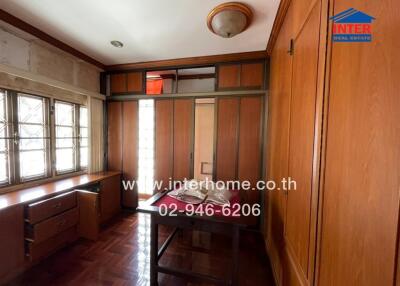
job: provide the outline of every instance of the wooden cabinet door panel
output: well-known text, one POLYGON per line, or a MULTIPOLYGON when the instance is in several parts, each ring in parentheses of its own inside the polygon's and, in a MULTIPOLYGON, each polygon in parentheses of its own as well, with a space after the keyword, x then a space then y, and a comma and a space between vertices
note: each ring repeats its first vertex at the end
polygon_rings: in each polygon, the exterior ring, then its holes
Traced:
MULTIPOLYGON (((262 108, 262 104, 263 102, 262 97, 242 97, 240 103, 240 122, 239 127, 240 133, 239 137, 238 162, 238 179, 241 181, 249 181, 254 188, 261 175, 261 130, 262 108)), ((253 190, 246 192, 247 198, 247 202, 251 204, 255 203, 259 203, 259 191, 253 190)))
POLYGON ((309 259, 310 241, 316 238, 310 237, 310 228, 317 226, 310 225, 311 215, 316 214, 316 206, 311 204, 312 192, 317 191, 312 189, 313 169, 313 156, 316 100, 316 94, 318 62, 320 6, 316 5, 302 31, 296 39, 293 60, 291 108, 290 112, 291 116, 290 121, 289 144, 289 177, 296 181, 296 190, 289 190, 287 197, 287 212, 285 228, 285 235, 287 246, 291 251, 287 252, 293 255, 292 260, 294 267, 299 268, 296 272, 303 276, 303 280, 308 280, 312 278, 308 276, 309 268, 309 259))
MULTIPOLYGON (((122 160, 122 164, 123 180, 137 180, 138 156, 138 101, 124 101, 123 104, 123 125, 122 127, 123 133, 122 152, 123 156, 122 160)), ((138 199, 137 194, 137 187, 133 190, 122 190, 122 201, 124 206, 127 207, 133 208, 137 207, 137 203, 138 199)))
MULTIPOLYGON (((397 54, 400 44, 398 29, 400 10, 400 2, 396 0, 380 1, 366 1, 356 0, 350 1, 336 0, 333 15, 353 7, 376 18, 372 24, 373 30, 372 43, 333 43, 330 68, 329 101, 325 177, 323 192, 323 200, 320 272, 317 285, 394 285, 395 272, 400 270, 397 261, 400 170, 400 130, 399 126, 400 104, 400 58, 397 54)), ((399 272, 396 277, 399 286, 399 272)))
POLYGON ((132 72, 127 74, 127 91, 130 92, 134 92, 138 93, 143 91, 143 73, 141 72, 132 72))
POLYGON ((119 212, 121 207, 120 205, 121 201, 121 194, 120 189, 121 181, 121 177, 118 175, 102 180, 100 183, 100 204, 101 222, 103 223, 107 221, 119 212))
POLYGON ((246 63, 248 64, 243 64, 241 65, 240 86, 243 87, 258 89, 263 87, 264 77, 264 63, 246 63))
POLYGON ((100 217, 99 202, 99 194, 97 193, 81 190, 77 192, 78 201, 79 215, 78 232, 79 236, 92 240, 97 240, 99 232, 100 217))
POLYGON ((174 99, 174 127, 173 125, 174 133, 174 146, 173 151, 174 156, 173 163, 173 174, 174 180, 190 179, 192 175, 192 171, 193 165, 192 161, 193 137, 194 129, 193 131, 194 111, 194 99, 174 99))
POLYGON ((239 114, 240 98, 222 98, 217 100, 217 106, 218 110, 217 115, 217 131, 216 164, 216 180, 221 180, 225 181, 230 180, 235 180, 237 177, 237 163, 239 120, 239 114))
POLYGON ((231 64, 229 65, 220 65, 218 68, 218 88, 222 89, 227 88, 231 88, 240 87, 240 72, 241 68, 240 64, 231 64))
POLYGON ((125 73, 120 73, 122 74, 112 74, 110 77, 110 85, 111 85, 110 89, 111 93, 119 93, 126 92, 127 90, 127 81, 126 83, 127 78, 125 73))
POLYGON ((108 136, 108 170, 121 171, 122 165, 122 106, 122 102, 107 102, 107 114, 108 136))
POLYGON ((163 183, 164 188, 168 186, 168 182, 173 176, 173 122, 174 104, 172 99, 160 99, 155 101, 155 180, 163 183))

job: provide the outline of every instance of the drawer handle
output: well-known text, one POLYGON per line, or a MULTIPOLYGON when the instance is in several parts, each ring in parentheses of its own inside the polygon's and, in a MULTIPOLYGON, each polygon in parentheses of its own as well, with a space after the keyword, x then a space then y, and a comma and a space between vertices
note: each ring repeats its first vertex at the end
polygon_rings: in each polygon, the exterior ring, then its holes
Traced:
POLYGON ((57 203, 54 205, 53 204, 53 208, 57 209, 61 207, 61 202, 57 203))

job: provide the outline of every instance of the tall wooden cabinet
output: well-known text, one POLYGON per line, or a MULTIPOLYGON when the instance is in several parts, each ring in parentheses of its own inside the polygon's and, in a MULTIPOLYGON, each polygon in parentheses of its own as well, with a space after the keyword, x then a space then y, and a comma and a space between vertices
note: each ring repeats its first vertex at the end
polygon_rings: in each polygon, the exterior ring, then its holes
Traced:
POLYGON ((155 163, 154 179, 159 182, 163 182, 163 188, 168 188, 169 180, 173 178, 173 127, 174 123, 173 119, 174 109, 174 103, 173 99, 157 99, 154 104, 155 108, 155 156, 154 165, 155 163))
MULTIPOLYGON (((108 138, 107 154, 108 170, 117 171, 122 171, 122 179, 127 180, 137 180, 138 144, 138 105, 137 101, 126 101, 122 102, 118 101, 112 102, 113 101, 107 103, 107 116, 108 138)), ((131 208, 136 208, 138 199, 136 186, 133 190, 122 190, 122 205, 131 208)))
POLYGON ((286 192, 278 191, 270 192, 266 197, 266 243, 277 285, 399 285, 398 255, 400 163, 400 130, 397 126, 400 112, 400 99, 398 95, 400 70, 400 58, 394 55, 400 44, 395 27, 400 13, 400 2, 392 0, 376 3, 358 0, 332 0, 308 1, 292 0, 271 55, 270 85, 266 179, 276 180, 289 176, 297 181, 297 189, 286 192), (331 41, 332 25, 328 18, 352 7, 376 18, 372 24, 372 43, 335 43, 331 41))
MULTIPOLYGON (((254 186, 261 177, 261 159, 263 98, 260 96, 245 96, 241 97, 230 97, 217 99, 217 119, 216 142, 216 160, 215 179, 225 181, 235 180, 244 181, 248 181, 254 186)), ((246 199, 248 203, 259 203, 259 192, 250 190, 246 194, 246 199)))
POLYGON ((173 151, 173 174, 174 180, 190 179, 193 175, 193 168, 194 124, 194 99, 174 99, 174 124, 173 128, 174 130, 173 134, 174 138, 173 151))

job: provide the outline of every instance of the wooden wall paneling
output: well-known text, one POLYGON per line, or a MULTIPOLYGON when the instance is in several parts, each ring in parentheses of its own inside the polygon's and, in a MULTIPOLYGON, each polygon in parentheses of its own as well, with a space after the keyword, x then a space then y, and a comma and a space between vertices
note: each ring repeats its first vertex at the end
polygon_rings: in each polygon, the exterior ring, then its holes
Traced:
MULTIPOLYGON (((138 101, 124 101, 122 107, 123 110, 122 115, 123 118, 122 127, 123 132, 122 149, 123 158, 122 163, 122 173, 123 179, 128 180, 137 180, 138 172, 138 101)), ((122 190, 122 202, 123 206, 133 208, 137 208, 138 198, 137 189, 135 186, 134 190, 122 190)))
POLYGON ((173 99, 156 99, 154 105, 155 103, 155 180, 163 182, 163 186, 164 188, 168 187, 168 183, 171 178, 173 179, 173 126, 174 104, 173 99))
POLYGON ((119 93, 126 92, 127 90, 127 77, 126 73, 120 73, 116 74, 111 74, 110 79, 110 85, 111 85, 110 89, 111 93, 119 93))
POLYGON ((143 73, 141 72, 131 72, 127 74, 127 92, 129 92, 144 93, 143 88, 143 73))
POLYGON ((0 254, 1 252, 0 261, 0 284, 11 278, 23 269, 25 256, 24 247, 24 213, 22 204, 14 207, 8 208, 0 211, 0 254))
POLYGON ((299 285, 304 284, 311 285, 313 280, 310 262, 309 257, 310 248, 314 248, 315 236, 310 237, 310 232, 312 228, 316 229, 316 225, 311 225, 311 217, 317 215, 317 204, 312 204, 313 192, 319 191, 312 186, 313 174, 314 142, 314 137, 318 64, 319 39, 320 11, 321 5, 317 2, 301 32, 295 40, 294 45, 292 80, 291 110, 289 142, 289 176, 296 181, 297 189, 287 191, 287 213, 285 225, 285 241, 288 249, 287 253, 291 256, 289 267, 290 271, 298 275, 299 285))
MULTIPOLYGON (((238 153, 238 179, 241 181, 250 181, 251 185, 255 188, 257 183, 261 178, 261 164, 262 122, 263 99, 260 95, 256 97, 241 97, 240 106, 239 140, 238 153)), ((260 204, 260 194, 258 190, 251 190, 246 193, 246 199, 249 204, 253 204, 257 203, 260 204)))
POLYGON ((108 166, 108 170, 118 171, 122 171, 122 102, 107 102, 107 118, 108 138, 108 142, 107 146, 108 150, 107 155, 108 166))
POLYGON ((238 144, 239 124, 240 98, 236 97, 237 98, 217 98, 217 113, 216 148, 216 166, 215 170, 216 174, 216 180, 228 181, 229 180, 237 180, 237 164, 238 144))
POLYGON ((264 73, 265 63, 263 62, 258 62, 256 63, 244 63, 241 65, 240 84, 241 87, 260 89, 263 87, 264 83, 264 73))
MULTIPOLYGON (((292 8, 290 8, 284 21, 271 55, 270 88, 268 99, 268 105, 269 109, 268 114, 267 150, 266 179, 278 182, 283 178, 288 176, 288 161, 289 139, 290 113, 291 86, 292 64, 292 58, 288 53, 289 43, 292 36, 292 8)), ((266 243, 277 286, 283 284, 284 244, 284 223, 286 219, 286 196, 283 190, 276 190, 267 192, 265 206, 267 207, 265 220, 267 225, 266 230, 266 243)))
POLYGON ((240 86, 240 77, 241 65, 239 64, 222 64, 224 65, 219 65, 217 70, 218 72, 218 79, 217 86, 218 84, 218 89, 224 89, 228 88, 228 89, 241 87, 240 86))
POLYGON ((173 134, 174 138, 173 149, 173 159, 174 163, 173 168, 173 176, 175 180, 191 179, 193 175, 193 152, 194 118, 194 99, 174 99, 174 124, 173 128, 174 130, 173 134))
POLYGON ((400 43, 398 32, 400 5, 399 1, 392 0, 381 2, 354 0, 350 1, 334 0, 332 15, 353 7, 376 18, 372 25, 372 43, 330 43, 331 53, 328 93, 329 98, 325 163, 321 220, 321 234, 318 285, 399 285, 398 258, 398 227, 400 171, 400 131, 399 127, 400 99, 398 95, 400 71, 400 57, 396 56, 400 43))
POLYGON ((262 60, 267 57, 267 53, 264 49, 264 51, 259 51, 238 53, 217 55, 194 57, 176 59, 172 59, 156 61, 143 62, 123 64, 111 65, 106 67, 106 71, 115 71, 141 69, 156 69, 163 68, 180 67, 187 66, 191 67, 196 66, 203 66, 212 65, 216 63, 231 62, 235 62, 239 61, 260 59, 262 60))

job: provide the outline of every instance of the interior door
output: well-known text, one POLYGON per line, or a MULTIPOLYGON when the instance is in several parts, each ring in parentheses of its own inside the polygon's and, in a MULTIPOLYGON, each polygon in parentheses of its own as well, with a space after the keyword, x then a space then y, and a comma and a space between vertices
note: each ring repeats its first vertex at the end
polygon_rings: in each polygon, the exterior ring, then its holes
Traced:
MULTIPOLYGON (((261 127, 262 117, 262 109, 263 99, 259 96, 255 97, 241 97, 240 104, 239 142, 238 155, 238 177, 239 181, 249 181, 252 187, 256 188, 256 183, 261 177, 261 155, 262 131, 261 127)), ((246 200, 248 204, 260 203, 260 194, 258 190, 251 190, 246 193, 246 200)))
POLYGON ((173 141, 173 176, 174 180, 179 181, 185 179, 191 179, 193 176, 193 140, 194 132, 193 128, 194 122, 194 99, 174 99, 173 141))
POLYGON ((107 102, 107 115, 108 137, 108 145, 107 143, 108 150, 107 154, 108 170, 121 171, 122 167, 122 106, 122 102, 107 102))
POLYGON ((155 105, 155 173, 154 175, 155 181, 163 182, 163 188, 167 188, 170 180, 173 176, 173 126, 174 104, 173 99, 156 99, 154 103, 155 105))
MULTIPOLYGON (((122 147, 122 152, 123 156, 122 163, 123 180, 137 180, 138 164, 138 101, 124 101, 122 108, 122 116, 123 120, 122 125, 123 134, 122 147)), ((125 207, 136 208, 138 201, 137 189, 136 186, 133 190, 127 189, 128 190, 122 189, 122 202, 125 207)))
POLYGON ((214 130, 215 98, 195 99, 195 128, 194 141, 195 139, 194 148, 194 179, 201 180, 206 180, 212 181, 213 170, 214 140, 214 130))
POLYGON ((237 176, 238 139, 239 125, 240 99, 237 97, 233 97, 229 98, 217 98, 217 119, 216 142, 216 161, 215 176, 216 180, 226 181, 231 180, 236 180, 237 176))
POLYGON ((316 215, 317 206, 312 203, 312 194, 318 190, 312 188, 313 172, 313 158, 316 98, 316 90, 318 63, 320 5, 316 4, 313 9, 304 27, 295 40, 294 45, 292 81, 291 110, 289 137, 289 154, 288 175, 296 181, 297 189, 287 191, 287 209, 285 229, 285 238, 290 264, 288 271, 284 276, 286 280, 285 285, 295 285, 290 282, 291 273, 296 273, 296 281, 308 281, 307 285, 312 283, 312 278, 309 271, 313 264, 309 262, 309 252, 313 251, 312 247, 315 237, 310 235, 317 226, 311 224, 311 217, 316 215))

